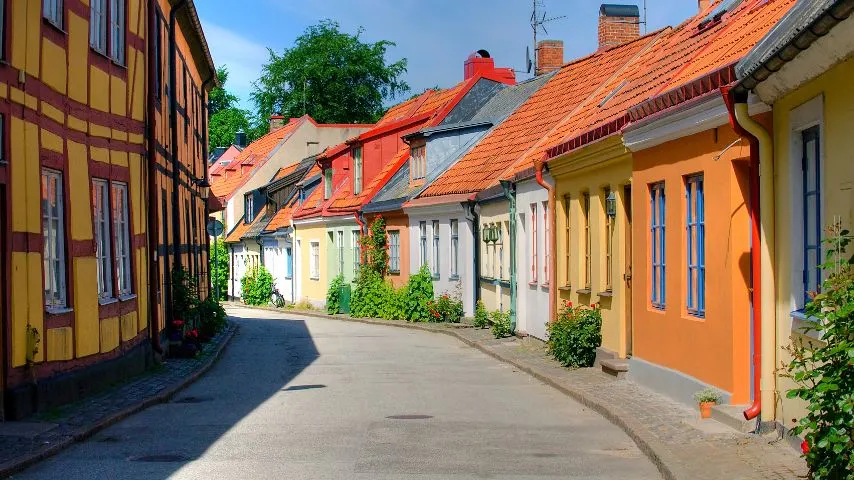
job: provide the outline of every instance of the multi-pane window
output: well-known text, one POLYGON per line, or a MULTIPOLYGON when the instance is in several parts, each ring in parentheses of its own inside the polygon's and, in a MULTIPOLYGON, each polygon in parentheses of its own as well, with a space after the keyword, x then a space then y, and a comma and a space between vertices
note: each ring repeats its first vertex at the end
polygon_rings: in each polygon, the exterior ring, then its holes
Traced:
POLYGON ((426 176, 426 146, 423 145, 411 148, 411 176, 413 181, 423 180, 426 176))
POLYGON ((286 273, 285 277, 290 280, 293 276, 293 251, 291 247, 285 247, 286 265, 286 273))
POLYGON ((450 276, 453 277, 458 277, 459 273, 458 267, 459 257, 459 227, 457 219, 450 219, 450 239, 451 253, 450 276))
POLYGON ((333 180, 333 171, 330 167, 324 170, 324 200, 329 199, 332 195, 333 188, 332 184, 333 180))
POLYGON ((819 160, 820 156, 820 126, 814 126, 802 132, 803 151, 802 156, 802 189, 803 221, 803 299, 796 299, 799 311, 810 301, 810 292, 815 292, 819 290, 821 279, 821 271, 819 266, 821 262, 821 176, 819 160))
POLYGON ((440 229, 438 220, 432 220, 432 236, 433 234, 432 253, 431 259, 432 265, 431 269, 433 276, 438 278, 440 275, 440 266, 439 262, 440 258, 439 250, 440 242, 440 229))
POLYGON ((650 186, 650 223, 651 277, 650 281, 651 285, 650 293, 652 307, 660 309, 665 309, 666 278, 665 261, 665 209, 666 205, 664 183, 660 182, 650 186))
POLYGON ((564 286, 570 286, 571 258, 571 249, 570 244, 571 238, 570 199, 570 195, 564 195, 564 206, 565 250, 565 279, 564 286))
POLYGON ((494 261, 494 265, 497 265, 497 271, 494 277, 498 279, 504 278, 504 264, 503 233, 502 224, 499 222, 494 225, 494 227, 497 231, 497 239, 492 253, 498 258, 494 261))
POLYGON ((319 242, 313 240, 310 244, 310 278, 314 280, 318 280, 320 273, 320 261, 319 257, 320 253, 320 249, 319 242))
POLYGON ((419 243, 420 265, 422 266, 427 263, 427 225, 426 221, 419 222, 419 227, 420 239, 419 243))
POLYGON ((613 267, 613 220, 607 211, 607 205, 611 192, 610 187, 603 188, 603 203, 606 208, 604 209, 605 213, 604 217, 605 229, 605 291, 611 291, 613 287, 613 277, 612 273, 613 267))
POLYGON ((111 58, 119 64, 124 64, 125 60, 125 4, 127 0, 110 0, 110 5, 111 9, 110 14, 111 40, 111 58))
POLYGON ((391 230, 388 232, 389 236, 389 271, 393 273, 400 273, 400 232, 397 230, 391 230))
POLYGON ((112 207, 117 271, 118 293, 121 296, 132 294, 131 259, 130 234, 128 198, 128 188, 126 184, 118 183, 112 183, 112 207))
POLYGON ((252 222, 255 214, 254 209, 254 195, 251 193, 245 196, 245 218, 244 220, 247 225, 252 222))
POLYGON ((360 232, 357 230, 353 230, 351 233, 351 246, 353 257, 353 267, 354 275, 358 272, 361 260, 360 255, 360 232))
POLYGON ((353 150, 353 157, 354 171, 353 175, 354 181, 353 193, 357 194, 361 193, 362 189, 363 177, 363 170, 362 147, 355 147, 353 150))
POLYGON ((686 206, 687 270, 688 283, 687 296, 687 309, 689 313, 698 316, 704 316, 705 312, 705 254, 704 211, 704 183, 703 174, 686 177, 686 206))
POLYGON ((110 226, 109 190, 107 182, 103 180, 93 180, 92 195, 93 200, 97 269, 97 275, 99 298, 111 298, 113 293, 112 284, 113 277, 110 226))
POLYGON ((584 288, 589 289, 591 285, 592 270, 591 259, 591 248, 590 215, 590 210, 591 206, 589 193, 585 192, 582 196, 582 223, 584 238, 584 283, 583 281, 584 288))
POLYGON ((95 50, 106 55, 107 41, 107 0, 90 0, 90 46, 95 50))
POLYGON ((543 230, 543 243, 544 241, 543 250, 544 257, 543 266, 543 270, 542 285, 549 285, 549 270, 550 252, 547 243, 550 237, 550 225, 548 215, 548 203, 543 201, 542 206, 543 230))
POLYGON ((343 276, 344 270, 344 240, 343 231, 337 231, 337 246, 338 268, 338 274, 343 276))
POLYGON ((531 283, 536 283, 538 278, 538 244, 539 240, 538 235, 538 224, 539 220, 538 213, 538 205, 534 203, 530 205, 531 231, 531 238, 530 242, 531 248, 531 283))
POLYGON ((65 307, 67 299, 66 282, 65 240, 64 219, 63 186, 62 173, 51 170, 43 170, 41 180, 42 215, 44 242, 43 249, 45 304, 49 307, 65 307))
POLYGON ((63 0, 43 0, 43 16, 54 25, 60 28, 63 28, 63 0))

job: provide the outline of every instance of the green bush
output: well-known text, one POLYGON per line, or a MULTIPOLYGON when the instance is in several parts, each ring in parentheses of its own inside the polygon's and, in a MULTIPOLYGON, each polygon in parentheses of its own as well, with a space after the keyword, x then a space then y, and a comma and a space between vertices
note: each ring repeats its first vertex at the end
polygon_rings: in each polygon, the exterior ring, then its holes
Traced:
POLYGON ((384 299, 381 306, 380 318, 391 320, 406 320, 406 299, 408 294, 406 287, 401 288, 396 290, 390 282, 385 282, 384 299))
POLYGON ((185 269, 181 267, 177 267, 172 270, 171 276, 172 278, 172 314, 174 319, 184 321, 187 327, 194 328, 197 322, 196 307, 199 301, 198 294, 195 284, 190 278, 189 272, 185 269))
POLYGON ((601 313, 598 308, 582 306, 574 307, 568 301, 559 314, 556 321, 547 325, 549 338, 547 345, 549 353, 564 366, 576 368, 581 367, 592 367, 595 361, 596 350, 601 344, 601 313))
POLYGON ((341 305, 340 298, 341 287, 345 285, 343 275, 339 274, 332 281, 329 286, 327 292, 326 305, 327 312, 331 315, 338 313, 341 305))
POLYGON ((462 300, 456 298, 452 298, 449 293, 443 293, 434 303, 434 308, 439 315, 440 322, 459 323, 463 317, 464 311, 462 300))
POLYGON ((485 307, 484 303, 479 299, 476 304, 475 314, 473 324, 477 328, 487 328, 489 325, 489 314, 485 307))
POLYGON ((197 310, 200 323, 200 332, 207 337, 213 337, 224 329, 227 324, 226 313, 224 309, 219 302, 214 299, 212 295, 205 300, 198 303, 197 310))
POLYGON ((406 287, 407 292, 406 299, 406 319, 411 322, 425 322, 430 321, 430 313, 428 303, 432 301, 434 295, 433 290, 432 276, 427 265, 423 265, 417 274, 410 276, 409 281, 406 287))
POLYGON ((509 312, 494 311, 490 313, 492 328, 492 333, 495 338, 504 338, 513 335, 513 331, 509 312))
POLYGON ((356 278, 355 285, 351 298, 350 309, 350 316, 358 318, 376 318, 380 316, 382 305, 387 296, 385 284, 383 278, 373 271, 367 266, 362 266, 356 278))
POLYGON ((273 289, 273 279, 271 275, 264 266, 250 268, 244 275, 241 281, 241 290, 243 302, 248 305, 267 305, 270 301, 273 289))
POLYGON ((210 266, 212 286, 213 287, 211 293, 215 299, 221 301, 226 299, 228 292, 229 266, 229 255, 222 239, 216 241, 211 245, 210 262, 210 266))
POLYGON ((798 386, 787 393, 788 398, 799 398, 807 403, 807 413, 792 429, 793 433, 805 437, 802 447, 812 479, 832 479, 851 478, 854 471, 854 333, 854 269, 845 252, 850 241, 849 233, 837 224, 832 227, 830 236, 825 242, 826 260, 822 267, 825 279, 819 292, 811 292, 812 298, 806 306, 805 333, 816 332, 821 340, 806 339, 799 335, 792 335, 796 339, 787 349, 792 357, 785 374, 798 386))

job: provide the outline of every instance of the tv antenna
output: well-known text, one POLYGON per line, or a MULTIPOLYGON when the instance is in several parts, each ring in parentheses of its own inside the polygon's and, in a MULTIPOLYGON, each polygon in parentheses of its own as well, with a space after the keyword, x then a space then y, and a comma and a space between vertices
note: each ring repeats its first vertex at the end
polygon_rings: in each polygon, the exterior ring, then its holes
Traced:
POLYGON ((538 7, 545 7, 543 3, 539 0, 532 0, 532 14, 530 18, 530 22, 533 33, 534 55, 533 63, 530 57, 530 51, 526 51, 526 63, 527 73, 531 73, 532 66, 536 76, 537 62, 539 48, 537 42, 538 31, 542 29, 544 33, 548 34, 545 24, 567 17, 565 15, 554 17, 548 17, 544 10, 541 15, 538 11, 538 7))

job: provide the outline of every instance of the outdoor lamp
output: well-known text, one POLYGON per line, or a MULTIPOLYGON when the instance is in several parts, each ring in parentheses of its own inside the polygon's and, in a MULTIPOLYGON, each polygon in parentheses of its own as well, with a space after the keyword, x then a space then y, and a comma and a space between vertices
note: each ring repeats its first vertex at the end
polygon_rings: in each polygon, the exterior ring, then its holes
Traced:
POLYGON ((199 187, 200 191, 200 195, 203 200, 207 200, 209 196, 211 186, 207 179, 204 178, 197 182, 197 186, 199 187))
POLYGON ((489 238, 488 227, 484 226, 482 232, 482 239, 484 243, 488 243, 489 242, 489 238))
POLYGON ((616 197, 613 191, 611 191, 606 198, 606 210, 608 217, 612 218, 616 218, 616 197))

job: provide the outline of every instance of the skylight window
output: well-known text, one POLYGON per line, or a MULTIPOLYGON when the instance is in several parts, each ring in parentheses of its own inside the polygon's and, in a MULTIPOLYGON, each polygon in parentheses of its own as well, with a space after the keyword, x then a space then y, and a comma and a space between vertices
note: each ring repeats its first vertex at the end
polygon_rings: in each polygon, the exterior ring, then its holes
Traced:
POLYGON ((609 101, 628 83, 628 80, 625 80, 622 82, 610 93, 600 102, 598 106, 601 108, 602 107, 609 101))
POLYGON ((718 22, 725 14, 734 10, 738 7, 743 0, 721 0, 717 7, 699 23, 699 28, 704 29, 707 25, 718 22))

